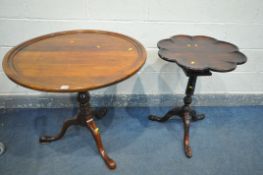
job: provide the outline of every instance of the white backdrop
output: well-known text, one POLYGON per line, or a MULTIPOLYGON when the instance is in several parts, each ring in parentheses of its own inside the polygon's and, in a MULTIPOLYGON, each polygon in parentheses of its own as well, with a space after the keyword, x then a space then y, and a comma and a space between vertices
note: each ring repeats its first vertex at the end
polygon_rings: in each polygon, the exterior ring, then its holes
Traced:
MULTIPOLYGON (((40 35, 63 30, 80 29, 95 29, 108 30, 122 33, 128 35, 137 39, 146 47, 148 54, 147 62, 141 71, 129 79, 117 85, 103 89, 93 91, 92 93, 99 94, 112 93, 111 89, 114 89, 114 93, 121 94, 183 94, 187 79, 181 69, 174 64, 168 63, 158 58, 156 44, 161 39, 169 37, 176 34, 207 35, 236 44, 248 58, 248 62, 233 72, 229 73, 214 73, 212 77, 202 77, 198 80, 197 85, 196 93, 201 94, 216 94, 220 93, 237 94, 263 94, 263 0, 257 0, 170 0, 55 0, 0 0, 0 56, 1 62, 4 55, 9 49, 18 44, 33 37, 40 35)), ((23 88, 15 84, 8 79, 0 67, 0 95, 15 95, 22 94, 31 95, 44 93, 23 88)))

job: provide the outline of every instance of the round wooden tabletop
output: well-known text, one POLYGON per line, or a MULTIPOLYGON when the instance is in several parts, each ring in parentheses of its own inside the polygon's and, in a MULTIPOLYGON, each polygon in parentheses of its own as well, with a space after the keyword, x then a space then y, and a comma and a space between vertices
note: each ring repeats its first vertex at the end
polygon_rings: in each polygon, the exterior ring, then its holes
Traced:
POLYGON ((136 73, 143 65, 146 59, 146 52, 143 46, 136 40, 127 36, 117 33, 94 30, 76 30, 54 33, 38 37, 25 42, 11 49, 5 56, 3 62, 4 71, 8 77, 16 83, 29 88, 37 90, 53 92, 80 92, 107 86, 116 83, 125 79, 136 73))

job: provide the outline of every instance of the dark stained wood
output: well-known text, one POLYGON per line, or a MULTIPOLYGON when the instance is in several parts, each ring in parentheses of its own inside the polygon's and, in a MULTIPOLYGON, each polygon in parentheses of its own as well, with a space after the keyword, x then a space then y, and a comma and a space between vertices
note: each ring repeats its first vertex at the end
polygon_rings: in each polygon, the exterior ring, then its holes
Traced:
POLYGON ((58 134, 54 136, 41 136, 39 140, 41 144, 42 143, 48 143, 59 140, 60 139, 65 135, 66 131, 70 126, 75 125, 86 127, 89 129, 96 143, 98 150, 106 165, 111 169, 115 169, 116 167, 116 162, 109 157, 103 146, 103 145, 100 134, 99 129, 96 125, 94 120, 93 117, 100 114, 105 115, 106 111, 104 109, 103 112, 94 110, 90 107, 90 96, 88 92, 81 92, 79 93, 78 93, 79 111, 75 117, 64 122, 63 126, 58 134))
POLYGON ((184 148, 185 154, 188 158, 192 158, 192 150, 190 146, 190 121, 196 121, 201 120, 205 118, 205 114, 197 114, 197 112, 191 108, 192 96, 194 93, 196 81, 198 76, 208 76, 212 75, 211 71, 223 72, 227 72, 231 71, 235 69, 237 65, 245 63, 247 60, 246 56, 240 52, 239 53, 238 47, 230 43, 224 41, 220 41, 210 37, 206 36, 195 36, 181 35, 177 35, 167 39, 165 39, 158 42, 159 54, 160 58, 164 59, 164 60, 177 63, 184 71, 187 76, 189 77, 185 92, 186 96, 184 98, 184 105, 181 107, 175 107, 171 110, 161 117, 153 115, 150 115, 149 118, 151 120, 160 122, 164 122, 170 119, 171 117, 178 116, 182 118, 184 123, 184 148))
POLYGON ((92 117, 91 119, 86 121, 87 125, 87 126, 90 130, 96 142, 97 147, 100 154, 107 166, 111 169, 115 169, 117 165, 116 166, 116 162, 109 157, 104 148, 102 142, 101 137, 99 131, 99 130, 96 125, 94 120, 93 119, 92 117))
POLYGON ((5 57, 3 63, 3 67, 5 72, 9 78, 18 84, 36 90, 56 92, 77 92, 95 89, 116 83, 129 77, 138 71, 144 64, 146 57, 146 52, 143 46, 133 38, 120 34, 111 32, 92 30, 77 30, 73 31, 68 31, 50 34, 35 38, 25 42, 17 46, 8 52, 5 57))
POLYGON ((202 72, 207 71, 227 72, 235 69, 237 65, 245 63, 247 59, 245 55, 238 51, 238 47, 233 44, 223 41, 218 40, 214 38, 206 36, 199 36, 177 35, 173 36, 173 37, 159 41, 157 45, 159 49, 159 56, 163 59, 168 61, 175 62, 184 69, 188 71, 202 72))
POLYGON ((184 105, 180 107, 175 107, 171 110, 167 112, 164 116, 160 117, 155 115, 151 115, 150 114, 149 119, 153 121, 164 122, 168 120, 172 117, 178 116, 178 117, 182 118, 184 125, 184 147, 185 155, 189 158, 193 157, 192 156, 192 150, 190 144, 190 122, 192 121, 196 121, 201 120, 205 118, 205 115, 203 114, 197 114, 197 112, 193 109, 192 109, 190 105, 192 102, 192 96, 194 93, 197 78, 197 74, 196 76, 190 76, 188 82, 186 89, 186 95, 184 98, 184 105))

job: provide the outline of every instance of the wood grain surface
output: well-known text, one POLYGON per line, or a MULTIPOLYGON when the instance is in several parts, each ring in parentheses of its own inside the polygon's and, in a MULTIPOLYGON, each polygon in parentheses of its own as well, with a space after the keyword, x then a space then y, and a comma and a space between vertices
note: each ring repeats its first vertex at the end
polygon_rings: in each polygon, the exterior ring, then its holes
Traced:
POLYGON ((206 71, 227 72, 231 71, 235 69, 237 65, 245 63, 247 59, 245 55, 239 51, 238 47, 228 42, 218 40, 214 38, 206 36, 200 36, 178 35, 173 36, 173 37, 159 41, 158 44, 159 52, 159 56, 166 61, 175 62, 180 66, 188 71, 194 71, 198 72, 199 71, 203 72, 206 71))
POLYGON ((111 32, 94 30, 75 30, 50 34, 35 38, 25 42, 11 49, 5 56, 3 62, 4 71, 9 78, 18 84, 32 89, 44 91, 57 92, 80 92, 103 87, 119 82, 129 77, 138 71, 144 65, 146 58, 146 52, 143 46, 136 40, 121 34, 111 32))

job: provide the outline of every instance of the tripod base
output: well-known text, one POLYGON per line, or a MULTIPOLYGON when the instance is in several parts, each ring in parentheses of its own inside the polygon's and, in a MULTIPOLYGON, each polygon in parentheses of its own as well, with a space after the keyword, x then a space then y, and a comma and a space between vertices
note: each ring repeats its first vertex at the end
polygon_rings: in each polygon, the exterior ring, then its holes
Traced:
POLYGON ((102 118, 107 113, 107 109, 106 108, 102 108, 98 110, 92 110, 89 104, 89 94, 87 93, 79 93, 78 99, 80 104, 80 110, 78 113, 75 117, 64 122, 63 126, 58 134, 54 136, 44 136, 40 137, 39 142, 42 143, 48 143, 61 139, 65 134, 68 128, 73 125, 78 125, 83 127, 87 127, 90 131, 96 143, 98 150, 106 165, 111 169, 115 169, 116 165, 115 161, 110 158, 107 154, 103 146, 99 130, 96 125, 94 119, 93 121, 93 117, 100 118, 102 118))
POLYGON ((192 151, 190 145, 189 133, 190 123, 192 121, 196 121, 201 120, 205 118, 205 115, 203 114, 197 114, 197 112, 195 110, 191 109, 189 111, 185 109, 185 106, 181 107, 176 107, 169 111, 163 116, 162 117, 154 115, 151 115, 147 118, 149 118, 149 120, 161 122, 165 122, 171 118, 177 116, 183 119, 184 125, 184 149, 185 155, 189 158, 193 157, 192 156, 192 151))
POLYGON ((193 157, 192 156, 192 151, 190 145, 189 133, 190 125, 191 121, 196 121, 201 120, 205 118, 205 115, 203 114, 197 114, 197 112, 190 107, 190 105, 192 101, 192 96, 194 93, 195 86, 197 78, 197 75, 195 74, 191 75, 187 75, 189 76, 188 83, 186 89, 186 95, 184 98, 184 105, 181 107, 176 107, 169 111, 163 116, 161 117, 153 115, 151 115, 150 114, 149 119, 153 121, 164 122, 168 120, 172 117, 174 116, 178 116, 183 119, 184 127, 184 147, 185 155, 189 158, 193 157))

